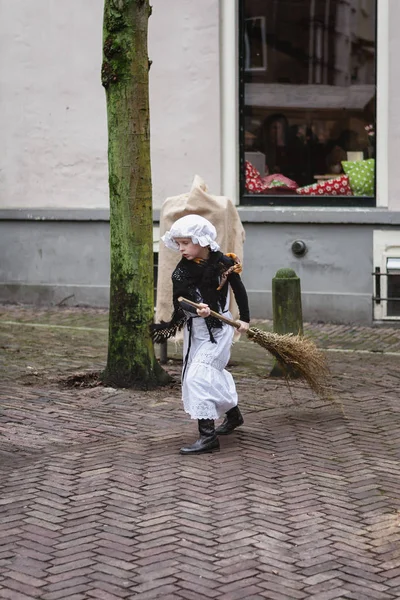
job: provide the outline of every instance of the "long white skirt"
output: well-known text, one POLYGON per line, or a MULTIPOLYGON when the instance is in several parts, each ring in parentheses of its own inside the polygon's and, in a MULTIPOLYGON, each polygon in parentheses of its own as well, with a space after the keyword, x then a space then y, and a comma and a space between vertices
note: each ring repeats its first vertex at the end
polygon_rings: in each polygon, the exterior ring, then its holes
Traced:
MULTIPOLYGON (((183 370, 182 394, 184 409, 193 419, 216 419, 222 416, 229 410, 237 405, 238 399, 235 385, 232 375, 225 368, 229 360, 234 331, 233 327, 226 324, 220 329, 214 328, 213 333, 216 343, 211 343, 209 333, 204 319, 200 317, 192 317, 191 345, 186 368, 184 363, 183 370)), ((183 356, 185 361, 189 345, 189 329, 185 325, 183 356)), ((230 313, 226 311, 225 316, 232 318, 230 313)))

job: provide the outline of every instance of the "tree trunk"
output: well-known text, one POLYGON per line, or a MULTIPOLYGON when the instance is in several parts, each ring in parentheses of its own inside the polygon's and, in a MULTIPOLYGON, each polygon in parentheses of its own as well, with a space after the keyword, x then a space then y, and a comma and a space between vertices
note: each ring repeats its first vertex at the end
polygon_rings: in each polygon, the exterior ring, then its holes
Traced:
POLYGON ((157 363, 148 328, 154 316, 152 191, 151 184, 148 75, 149 67, 147 44, 148 20, 151 11, 148 0, 105 0, 103 39, 102 83, 106 91, 108 123, 108 152, 110 209, 111 263, 109 333, 107 366, 103 374, 103 381, 119 387, 135 387, 146 388, 165 383, 170 378, 157 363))

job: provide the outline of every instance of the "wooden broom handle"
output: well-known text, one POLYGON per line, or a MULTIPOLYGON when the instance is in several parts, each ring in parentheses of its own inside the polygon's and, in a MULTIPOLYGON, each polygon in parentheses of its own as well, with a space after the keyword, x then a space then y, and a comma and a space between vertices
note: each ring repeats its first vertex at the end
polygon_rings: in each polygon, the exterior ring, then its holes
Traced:
MULTIPOLYGON (((212 316, 238 329, 242 325, 236 321, 228 318, 210 309, 210 316, 212 316)), ((186 303, 187 304, 197 309, 201 309, 201 306, 199 304, 185 298, 181 296, 181 297, 178 298, 178 302, 186 303)))

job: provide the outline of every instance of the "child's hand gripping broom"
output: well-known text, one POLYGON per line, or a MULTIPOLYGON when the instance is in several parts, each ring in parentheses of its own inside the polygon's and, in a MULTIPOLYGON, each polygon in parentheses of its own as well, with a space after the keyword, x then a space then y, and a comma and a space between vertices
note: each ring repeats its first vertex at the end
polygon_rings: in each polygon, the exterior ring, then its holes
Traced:
MULTIPOLYGON (((249 339, 258 344, 267 350, 280 362, 285 366, 291 367, 304 379, 315 393, 325 397, 330 377, 329 372, 324 355, 315 345, 311 340, 298 335, 288 334, 282 335, 275 333, 265 332, 257 328, 251 327, 245 332, 249 339)), ((214 311, 210 310, 210 315, 236 328, 240 328, 240 324, 236 321, 228 318, 214 311)), ((178 300, 182 305, 186 304, 197 309, 202 307, 197 303, 179 296, 178 300)))

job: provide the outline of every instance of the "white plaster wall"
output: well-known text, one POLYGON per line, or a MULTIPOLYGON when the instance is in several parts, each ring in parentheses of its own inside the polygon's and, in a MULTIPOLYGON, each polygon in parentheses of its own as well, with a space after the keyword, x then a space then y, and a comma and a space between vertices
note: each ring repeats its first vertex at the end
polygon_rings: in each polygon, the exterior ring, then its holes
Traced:
POLYGON ((107 207, 108 203, 106 154, 107 148, 106 116, 104 93, 100 80, 103 4, 101 0, 70 0, 63 2, 56 0, 0 0, 0 129, 1 133, 0 174, 0 207, 107 207))
MULTIPOLYGON (((388 117, 389 126, 388 149, 389 206, 389 210, 400 210, 400 171, 399 167, 400 145, 400 114, 399 110, 400 100, 400 62, 398 58, 400 55, 400 37, 398 33, 398 29, 400 21, 400 4, 399 0, 388 0, 390 13, 389 28, 389 113, 388 117)), ((379 114, 378 116, 378 126, 379 124, 379 114)))
MULTIPOLYGON (((0 207, 104 208, 108 206, 107 155, 107 136, 105 94, 100 81, 102 40, 103 0, 11 0, 0 0, 0 125, 1 137, 0 168, 0 207)), ((149 53, 153 63, 151 70, 151 103, 152 159, 154 190, 154 204, 157 208, 166 197, 188 190, 195 173, 201 174, 217 194, 220 190, 219 54, 218 0, 153 0, 153 12, 149 28, 149 53)))
POLYGON ((220 135, 219 40, 219 0, 152 0, 153 12, 149 22, 149 57, 153 62, 150 72, 151 127, 153 185, 154 204, 159 207, 165 198, 188 191, 196 172, 205 179, 212 193, 220 193, 221 182, 220 135))

